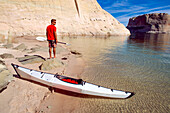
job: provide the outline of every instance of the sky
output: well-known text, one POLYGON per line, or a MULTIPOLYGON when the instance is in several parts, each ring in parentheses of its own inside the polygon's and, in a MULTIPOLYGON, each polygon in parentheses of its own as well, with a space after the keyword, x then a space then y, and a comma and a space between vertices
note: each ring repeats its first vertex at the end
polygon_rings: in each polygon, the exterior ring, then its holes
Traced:
POLYGON ((129 19, 130 18, 145 14, 156 13, 166 13, 170 14, 170 0, 97 0, 101 7, 108 12, 114 17, 121 23, 127 26, 129 19))

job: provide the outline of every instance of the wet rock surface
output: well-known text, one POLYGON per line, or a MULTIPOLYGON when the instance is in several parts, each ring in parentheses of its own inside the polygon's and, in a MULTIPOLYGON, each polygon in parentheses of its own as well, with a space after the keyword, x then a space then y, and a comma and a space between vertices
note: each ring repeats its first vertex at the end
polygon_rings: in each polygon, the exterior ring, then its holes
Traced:
POLYGON ((76 58, 81 57, 82 57, 82 54, 81 53, 76 51, 77 50, 71 50, 70 52, 75 55, 76 55, 76 58))
POLYGON ((69 51, 73 54, 77 55, 81 55, 81 53, 80 53, 75 50, 74 50, 69 51))

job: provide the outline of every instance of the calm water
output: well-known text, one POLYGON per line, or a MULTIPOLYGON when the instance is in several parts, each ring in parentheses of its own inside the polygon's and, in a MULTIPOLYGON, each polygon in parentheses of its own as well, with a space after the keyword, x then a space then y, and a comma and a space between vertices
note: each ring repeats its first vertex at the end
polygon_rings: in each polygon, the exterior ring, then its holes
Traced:
POLYGON ((67 42, 71 44, 71 49, 75 49, 83 54, 86 65, 87 65, 83 73, 80 77, 85 80, 92 83, 99 84, 106 87, 133 92, 137 93, 131 98, 127 99, 114 99, 92 98, 79 98, 78 101, 80 102, 79 106, 72 112, 83 112, 98 113, 105 112, 109 113, 120 112, 152 112, 156 112, 165 113, 170 111, 170 48, 170 35, 162 34, 139 34, 128 37, 114 36, 105 38, 103 37, 84 37, 60 38, 60 40, 67 42))
MULTIPOLYGON (((116 99, 94 98, 90 98, 70 97, 75 101, 80 103, 76 108, 71 109, 70 112, 77 113, 128 113, 137 113, 135 112, 144 113, 168 113, 170 110, 170 35, 162 34, 139 34, 137 35, 133 35, 129 37, 120 36, 104 37, 67 37, 59 38, 60 41, 67 42, 71 44, 70 49, 75 50, 83 54, 83 58, 86 62, 86 66, 83 73, 79 77, 86 81, 103 86, 115 89, 133 92, 135 92, 134 96, 128 99, 116 99)), ((14 43, 15 40, 12 37, 5 41, 5 37, 0 39, 0 43, 6 41, 9 43, 14 43)))

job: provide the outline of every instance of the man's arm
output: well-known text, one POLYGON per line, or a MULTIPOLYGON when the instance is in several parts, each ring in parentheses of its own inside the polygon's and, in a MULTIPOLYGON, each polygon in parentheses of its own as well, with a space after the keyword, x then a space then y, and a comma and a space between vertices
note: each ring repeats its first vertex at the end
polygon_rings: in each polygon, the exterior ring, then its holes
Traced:
POLYGON ((48 41, 48 32, 46 30, 46 37, 48 41))
POLYGON ((56 41, 56 45, 58 41, 57 38, 57 34, 55 30, 54 32, 54 36, 56 41))

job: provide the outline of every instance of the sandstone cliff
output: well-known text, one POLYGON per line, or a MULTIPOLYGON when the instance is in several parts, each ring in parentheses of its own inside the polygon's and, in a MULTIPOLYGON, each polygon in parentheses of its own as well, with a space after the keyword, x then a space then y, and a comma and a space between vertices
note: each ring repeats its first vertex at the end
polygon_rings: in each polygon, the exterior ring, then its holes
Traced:
POLYGON ((46 30, 46 26, 50 24, 50 20, 53 18, 57 18, 57 23, 56 27, 58 28, 57 31, 59 35, 129 35, 130 33, 128 29, 127 29, 113 17, 108 13, 100 7, 96 0, 0 0, 0 34, 5 34, 5 35, 9 34, 9 32, 19 36, 26 35, 45 35, 46 30))
POLYGON ((153 33, 170 33, 170 15, 169 15, 166 13, 154 13, 150 14, 146 14, 135 17, 129 19, 129 22, 127 27, 130 31, 132 33, 138 32, 153 33))

